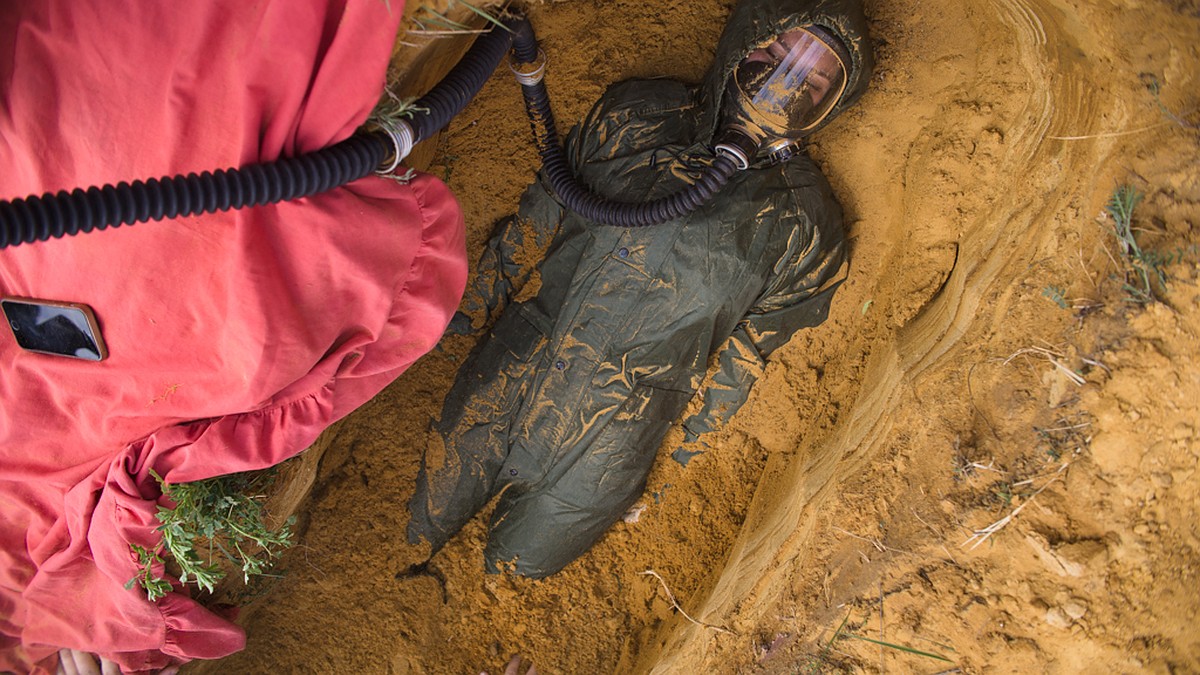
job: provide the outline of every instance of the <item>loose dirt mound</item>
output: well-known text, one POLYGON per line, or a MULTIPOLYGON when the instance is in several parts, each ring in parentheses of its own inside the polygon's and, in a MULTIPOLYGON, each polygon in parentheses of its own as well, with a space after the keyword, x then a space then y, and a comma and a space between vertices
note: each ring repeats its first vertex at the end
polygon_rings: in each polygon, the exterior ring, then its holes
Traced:
MULTIPOLYGON (((880 63, 872 89, 854 110, 817 135, 812 147, 846 206, 852 244, 850 279, 838 293, 828 323, 798 335, 773 357, 745 410, 685 468, 667 458, 682 434, 666 439, 636 522, 619 524, 585 557, 548 581, 534 582, 482 574, 483 519, 476 519, 433 563, 440 577, 397 577, 423 553, 405 542, 406 506, 429 425, 471 340, 451 337, 345 425, 324 461, 302 541, 285 562, 286 576, 244 611, 248 650, 202 669, 226 672, 465 673, 498 668, 517 650, 535 659, 541 673, 712 672, 1199 672, 1197 596, 1200 352, 1200 180, 1197 123, 1200 15, 1196 2, 877 0, 867 3, 880 63), (1134 212, 1137 241, 1169 279, 1150 304, 1137 304, 1105 204, 1123 183, 1146 195, 1134 212)), ((529 12, 551 62, 548 82, 561 127, 572 125, 609 84, 627 77, 661 75, 694 80, 703 75, 730 2, 613 0, 535 4, 529 12)), ((464 205, 473 258, 498 218, 511 212, 537 166, 516 83, 501 71, 432 150, 431 172, 445 177, 464 205)))

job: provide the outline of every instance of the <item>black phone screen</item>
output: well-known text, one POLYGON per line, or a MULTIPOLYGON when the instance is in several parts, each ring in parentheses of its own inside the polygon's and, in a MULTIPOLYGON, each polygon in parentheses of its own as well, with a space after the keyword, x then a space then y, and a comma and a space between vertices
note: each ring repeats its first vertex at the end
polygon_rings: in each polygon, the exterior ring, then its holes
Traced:
POLYGON ((7 298, 0 301, 8 325, 19 346, 29 351, 94 361, 99 361, 108 356, 94 316, 88 307, 78 304, 7 298))

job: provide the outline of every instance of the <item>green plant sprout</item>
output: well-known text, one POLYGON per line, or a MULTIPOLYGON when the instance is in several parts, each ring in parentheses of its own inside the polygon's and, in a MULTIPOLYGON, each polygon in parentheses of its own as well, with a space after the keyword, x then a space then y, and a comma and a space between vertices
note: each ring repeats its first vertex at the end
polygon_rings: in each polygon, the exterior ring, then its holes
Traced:
MULTIPOLYGON (((467 25, 450 18, 444 13, 425 6, 419 10, 424 15, 413 18, 418 31, 424 33, 432 35, 446 35, 482 32, 474 29, 467 25)), ((510 30, 502 23, 498 17, 479 7, 463 0, 451 0, 446 9, 458 5, 466 7, 469 11, 488 22, 504 30, 510 30)))
POLYGON ((379 123, 383 120, 411 119, 415 113, 428 113, 430 109, 415 105, 416 97, 400 97, 389 88, 385 88, 383 97, 367 119, 368 123, 379 123))
POLYGON ((1156 301, 1155 284, 1165 292, 1168 286, 1167 266, 1183 260, 1196 251, 1196 246, 1182 247, 1170 253, 1152 250, 1145 250, 1138 244, 1134 235, 1133 220, 1134 210, 1143 197, 1132 185, 1121 185, 1114 192, 1104 208, 1113 220, 1113 232, 1117 239, 1123 260, 1137 277, 1136 283, 1124 282, 1123 287, 1132 302, 1147 304, 1156 301))
POLYGON ((148 550, 135 544, 130 544, 131 549, 137 554, 139 563, 141 567, 137 576, 131 579, 125 584, 125 588, 129 589, 136 583, 140 584, 147 593, 150 600, 154 601, 173 591, 172 583, 156 575, 153 570, 154 566, 165 562, 156 552, 148 550))
POLYGON ((920 650, 902 645, 894 644, 846 632, 843 636, 847 638, 864 641, 891 649, 945 662, 952 663, 951 659, 935 653, 920 650))
POLYGON ((1153 97, 1160 111, 1173 122, 1185 129, 1194 130, 1200 130, 1200 124, 1190 122, 1184 118, 1195 114, 1196 110, 1194 109, 1189 113, 1185 113, 1182 115, 1177 114, 1168 108, 1161 98, 1161 84, 1156 76, 1152 74, 1144 74, 1141 78, 1146 87, 1153 97))
POLYGON ((1143 197, 1132 185, 1120 185, 1114 192, 1105 206, 1105 210, 1114 220, 1114 232, 1117 237, 1124 259, 1135 259, 1141 255, 1141 250, 1134 237, 1132 227, 1133 214, 1134 210, 1143 197))
MULTIPOLYGON (((456 0, 460 4, 464 5, 472 12, 486 21, 493 24, 501 29, 511 32, 511 30, 500 21, 497 17, 482 9, 470 3, 460 0, 456 0)), ((452 0, 452 5, 456 1, 452 0)))
POLYGON ((953 663, 951 659, 936 653, 927 652, 913 648, 870 638, 852 633, 845 630, 850 617, 849 612, 830 639, 822 648, 821 652, 816 656, 814 661, 809 663, 806 672, 812 673, 817 672, 824 672, 828 657, 836 641, 840 639, 854 639, 878 645, 889 649, 946 662, 953 663))
POLYGON ((252 576, 264 575, 274 559, 291 544, 294 515, 275 531, 266 525, 260 496, 255 495, 274 478, 273 472, 252 472, 223 476, 187 483, 169 484, 155 472, 151 471, 166 497, 175 504, 174 508, 159 507, 156 517, 162 524, 157 528, 162 534, 162 545, 153 552, 136 545, 130 545, 142 566, 136 576, 127 582, 126 587, 131 589, 135 583, 142 587, 152 602, 172 591, 171 584, 156 573, 153 568, 165 562, 160 553, 167 552, 178 567, 180 583, 193 583, 211 593, 226 573, 214 556, 219 552, 233 567, 241 569, 246 584, 252 576))
POLYGON ((1070 309, 1071 305, 1066 299, 1066 288, 1052 285, 1048 285, 1042 290, 1042 295, 1048 298, 1062 309, 1070 309))

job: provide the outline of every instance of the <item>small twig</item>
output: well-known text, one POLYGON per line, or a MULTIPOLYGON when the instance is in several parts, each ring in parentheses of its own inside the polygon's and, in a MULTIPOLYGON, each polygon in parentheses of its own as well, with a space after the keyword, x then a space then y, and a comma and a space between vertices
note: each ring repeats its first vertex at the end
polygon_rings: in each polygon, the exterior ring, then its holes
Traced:
POLYGON ((1056 477, 1068 466, 1065 464, 1054 471, 1050 473, 1044 473, 1036 475, 1030 478, 1012 483, 1012 487, 1016 487, 1033 484, 1036 481, 1042 478, 1051 477, 1056 477))
POLYGON ((1066 431, 1085 428, 1092 425, 1088 422, 1084 422, 1079 424, 1069 425, 1057 427, 1051 427, 1038 429, 1038 431, 1046 432, 1057 431, 1066 431))
MULTIPOLYGON (((883 544, 877 539, 871 539, 857 535, 835 526, 831 528, 851 537, 868 543, 881 552, 890 552, 899 554, 914 555, 922 555, 911 551, 894 548, 883 544)), ((860 557, 868 564, 872 561, 864 552, 859 551, 860 557)))
POLYGON ((1077 247, 1077 252, 1078 262, 1081 270, 1093 288, 1098 290, 1099 286, 1092 275, 1092 274, 1084 260, 1082 245, 1077 247))
POLYGON ((947 547, 944 544, 940 546, 945 553, 947 557, 957 567, 958 563, 956 559, 947 547))
POLYGON ((1117 132, 1109 132, 1096 134, 1072 136, 1048 136, 1048 140, 1088 140, 1101 138, 1116 137, 1135 134, 1171 124, 1171 122, 1167 121, 1158 123, 1137 129, 1117 132))
POLYGON ((1111 374, 1112 371, 1106 365, 1101 362, 1086 357, 1082 357, 1081 360, 1085 363, 1089 365, 1095 366, 1100 368, 1111 374))
POLYGON ((965 541, 959 547, 963 547, 972 544, 969 550, 973 550, 1012 521, 1025 507, 1032 503, 1037 496, 1055 482, 1061 478, 1061 474, 1071 463, 1067 462, 1062 465, 1050 481, 1037 490, 1009 514, 985 528, 977 530, 965 541))
POLYGON ((734 634, 731 630, 718 626, 698 621, 687 614, 677 602, 664 579, 658 573, 653 570, 645 570, 639 574, 652 576, 659 580, 671 603, 674 608, 689 621, 696 625, 712 629, 723 633, 734 634))
POLYGON ((875 548, 881 552, 886 552, 888 549, 877 540, 874 540, 851 533, 839 527, 833 526, 833 529, 853 538, 872 544, 875 548))
POLYGON ((1006 471, 993 467, 994 459, 993 458, 987 465, 977 462, 971 462, 964 465, 963 470, 974 469, 992 472, 1003 475, 1007 473, 1006 471))
POLYGON ((1036 354, 1045 358, 1050 362, 1073 382, 1080 386, 1086 383, 1086 380, 1063 364, 1057 360, 1063 356, 1049 349, 1039 347, 1022 348, 1005 359, 1002 364, 1006 365, 1019 356, 1030 354, 1036 354))
POLYGON ((944 538, 944 535, 938 529, 922 518, 919 514, 914 508, 910 507, 910 510, 917 519, 928 528, 939 538, 944 538))

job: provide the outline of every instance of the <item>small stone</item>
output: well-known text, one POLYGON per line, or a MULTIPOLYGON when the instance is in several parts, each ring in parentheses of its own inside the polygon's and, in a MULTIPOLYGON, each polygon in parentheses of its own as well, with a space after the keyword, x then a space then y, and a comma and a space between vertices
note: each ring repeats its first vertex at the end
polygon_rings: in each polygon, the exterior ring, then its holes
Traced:
POLYGON ((1057 607, 1053 607, 1046 612, 1045 619, 1046 623, 1054 627, 1064 629, 1069 628, 1071 624, 1071 620, 1061 608, 1057 607))
POLYGON ((1081 600, 1072 598, 1062 606, 1063 612, 1073 620, 1081 619, 1088 611, 1086 604, 1081 600))
POLYGON ((1160 488, 1169 488, 1173 483, 1173 478, 1170 473, 1162 472, 1157 472, 1152 474, 1152 479, 1156 486, 1160 488))
POLYGON ((625 523, 630 524, 639 522, 641 514, 647 509, 647 504, 639 503, 633 506, 624 514, 622 518, 625 523))

